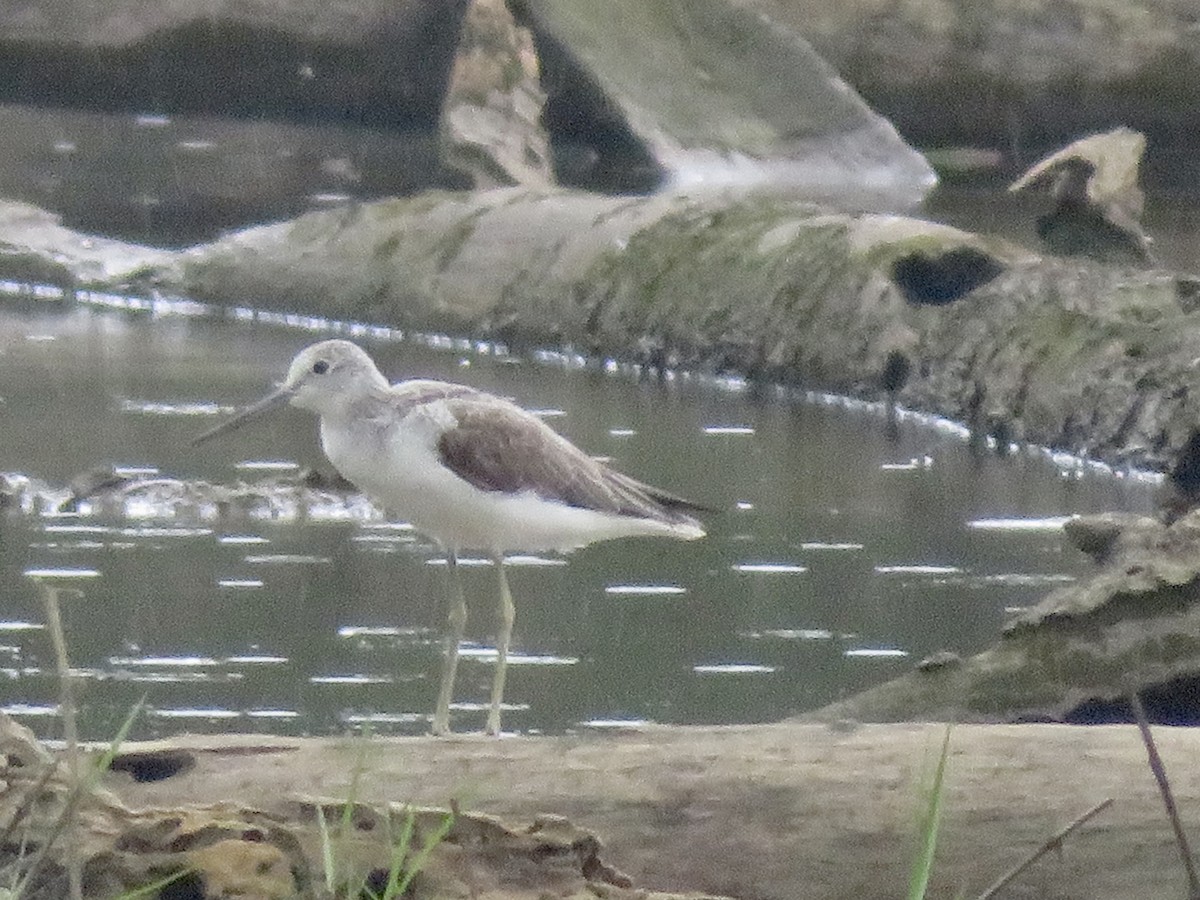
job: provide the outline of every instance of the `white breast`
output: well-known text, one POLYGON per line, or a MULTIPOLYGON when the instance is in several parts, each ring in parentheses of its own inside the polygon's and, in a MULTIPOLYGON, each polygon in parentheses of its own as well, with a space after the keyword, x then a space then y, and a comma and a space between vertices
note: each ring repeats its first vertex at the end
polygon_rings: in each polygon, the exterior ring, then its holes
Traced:
POLYGON ((427 417, 411 414, 403 419, 392 421, 352 419, 342 420, 322 416, 320 430, 323 451, 341 474, 390 511, 407 516, 428 489, 428 480, 440 467, 436 447, 439 431, 427 417))

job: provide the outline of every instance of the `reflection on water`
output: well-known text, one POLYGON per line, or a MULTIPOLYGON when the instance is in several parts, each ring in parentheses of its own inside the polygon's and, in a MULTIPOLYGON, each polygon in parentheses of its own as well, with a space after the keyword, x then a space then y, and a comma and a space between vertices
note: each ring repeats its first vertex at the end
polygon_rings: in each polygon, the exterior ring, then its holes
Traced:
POLYGON ((433 132, 405 132, 328 124, 289 124, 281 121, 199 115, 161 116, 42 108, 0 103, 0 155, 7 163, 0 170, 0 196, 32 203, 60 215, 69 228, 160 245, 181 246, 214 238, 224 230, 257 222, 293 217, 309 210, 382 196, 404 196, 429 187, 451 187, 457 182, 440 164, 437 137, 433 132))
MULTIPOLYGON (((613 363, 591 363, 569 352, 541 352, 537 364, 509 356, 501 347, 445 338, 400 341, 398 333, 361 326, 357 334, 391 377, 426 376, 465 381, 552 416, 553 427, 624 471, 712 506, 708 539, 697 542, 630 540, 594 546, 565 558, 514 554, 506 559, 518 607, 506 724, 522 731, 636 727, 637 722, 752 722, 793 715, 895 675, 939 649, 970 654, 993 640, 1006 615, 1087 570, 1087 560, 1064 547, 1057 530, 1065 517, 1080 511, 1150 508, 1149 484, 1032 450, 984 461, 971 458, 959 427, 901 415, 898 443, 888 443, 877 407, 818 394, 803 398, 684 376, 638 382, 613 363)), ((223 411, 262 395, 321 324, 298 317, 291 325, 258 323, 246 310, 222 318, 160 304, 138 312, 29 302, 0 310, 0 470, 46 483, 41 508, 0 515, 0 707, 46 735, 57 736, 56 689, 35 581, 49 580, 76 590, 61 598, 73 663, 83 681, 83 732, 92 739, 111 736, 143 693, 150 711, 135 727, 139 737, 205 729, 330 734, 354 727, 409 734, 426 730, 436 691, 446 569, 444 558, 427 539, 362 502, 330 494, 320 504, 172 505, 193 478, 233 485, 328 466, 317 448, 315 420, 296 410, 195 451, 187 442, 223 411), (148 486, 135 503, 65 505, 72 477, 104 464, 148 486)), ((468 557, 462 564, 471 610, 453 719, 461 731, 481 728, 494 661, 495 584, 488 560, 468 557)))

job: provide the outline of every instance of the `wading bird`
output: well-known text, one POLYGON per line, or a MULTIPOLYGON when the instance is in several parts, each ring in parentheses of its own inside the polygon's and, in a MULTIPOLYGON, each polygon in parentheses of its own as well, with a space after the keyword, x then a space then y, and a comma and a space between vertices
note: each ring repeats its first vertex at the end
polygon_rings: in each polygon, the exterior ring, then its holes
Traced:
POLYGON ((273 392, 193 440, 197 445, 232 430, 284 402, 318 414, 322 449, 338 471, 367 495, 439 543, 447 555, 450 585, 449 612, 442 673, 432 730, 437 735, 449 732, 449 707, 467 611, 457 565, 458 554, 467 548, 489 552, 499 579, 500 626, 486 732, 498 735, 508 651, 515 612, 503 565, 504 551, 568 550, 603 540, 632 536, 661 536, 689 540, 705 536, 701 523, 691 515, 703 507, 630 478, 589 457, 531 413, 502 398, 462 385, 431 380, 411 380, 390 385, 364 350, 347 340, 328 340, 307 347, 294 358, 283 382, 273 392))

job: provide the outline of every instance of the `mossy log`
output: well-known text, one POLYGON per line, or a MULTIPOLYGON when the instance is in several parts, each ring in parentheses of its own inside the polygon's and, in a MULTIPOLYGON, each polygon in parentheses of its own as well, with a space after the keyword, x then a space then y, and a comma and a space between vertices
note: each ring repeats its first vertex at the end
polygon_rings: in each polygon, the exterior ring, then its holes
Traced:
POLYGON ((981 435, 992 433, 1104 458, 1159 466, 1184 444, 1197 418, 1200 378, 1196 357, 1200 281, 1174 273, 1047 259, 1003 242, 899 215, 841 213, 810 204, 758 195, 676 194, 618 199, 571 192, 511 189, 471 194, 436 194, 311 213, 294 220, 252 228, 181 253, 65 242, 63 229, 5 231, 10 259, 27 271, 31 257, 58 268, 70 283, 182 293, 198 299, 461 333, 511 342, 563 342, 598 354, 719 371, 882 398, 969 422, 981 435), (98 256, 108 260, 124 259, 124 271, 96 276, 98 256))
POLYGON ((251 229, 190 251, 156 274, 161 286, 204 299, 244 303, 249 298, 273 307, 519 341, 560 341, 597 353, 647 358, 878 397, 890 392, 902 403, 970 422, 977 429, 1119 461, 1158 465, 1183 444, 1196 418, 1200 370, 1196 365, 1198 283, 1181 275, 1044 259, 1008 244, 916 219, 888 215, 835 213, 820 206, 759 196, 667 195, 623 200, 560 192, 502 191, 475 195, 438 195, 307 215, 291 222, 251 229))

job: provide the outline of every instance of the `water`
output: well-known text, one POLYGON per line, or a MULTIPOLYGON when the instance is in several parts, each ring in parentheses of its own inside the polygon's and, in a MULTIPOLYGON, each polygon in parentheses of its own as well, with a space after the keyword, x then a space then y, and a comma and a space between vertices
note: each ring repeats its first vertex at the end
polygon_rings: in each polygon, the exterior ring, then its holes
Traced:
MULTIPOLYGON (((1057 529, 1068 514, 1109 509, 1150 510, 1151 485, 1025 449, 1007 458, 973 459, 959 429, 904 417, 897 442, 888 441, 878 408, 816 395, 807 399, 727 381, 637 379, 564 354, 542 353, 538 362, 448 339, 400 340, 362 340, 389 376, 451 378, 515 398, 586 449, 638 477, 712 506, 709 539, 691 543, 635 539, 594 546, 567 557, 521 556, 509 560, 517 614, 504 724, 520 731, 555 733, 635 722, 718 723, 767 721, 810 709, 901 673, 939 649, 971 654, 993 641, 1007 614, 1088 570, 1088 561, 1064 545, 1057 529)), ((425 732, 436 694, 446 572, 441 553, 418 533, 360 503, 336 501, 305 518, 182 514, 147 505, 120 516, 7 512, 0 516, 0 706, 45 736, 58 737, 57 688, 35 578, 78 590, 62 599, 72 663, 81 676, 83 736, 109 738, 143 694, 148 708, 133 730, 141 738, 194 730, 329 734, 366 726, 376 733, 425 732)), ((0 310, 0 472, 20 472, 57 488, 98 464, 161 477, 236 483, 327 465, 318 449, 314 418, 295 409, 195 451, 187 442, 225 410, 263 394, 320 324, 298 319, 295 328, 251 321, 251 314, 206 316, 187 306, 137 312, 10 300, 0 310)), ((452 722, 459 731, 482 728, 494 654, 494 575, 482 559, 463 567, 471 611, 452 722)))
POLYGON ((59 214, 68 227, 137 241, 179 246, 215 238, 222 230, 255 222, 298 215, 309 209, 341 205, 353 198, 408 195, 424 189, 455 186, 455 179, 440 166, 438 139, 432 132, 402 132, 329 124, 295 124, 282 121, 197 115, 170 116, 40 108, 0 103, 0 154, 7 163, 0 171, 0 196, 32 203, 59 214))

